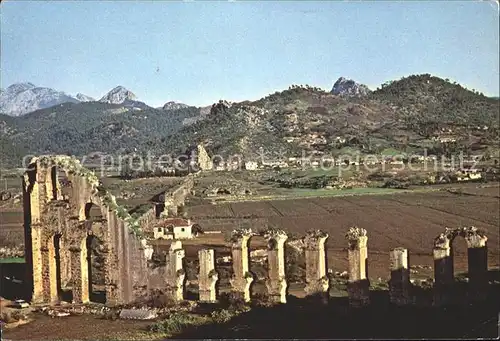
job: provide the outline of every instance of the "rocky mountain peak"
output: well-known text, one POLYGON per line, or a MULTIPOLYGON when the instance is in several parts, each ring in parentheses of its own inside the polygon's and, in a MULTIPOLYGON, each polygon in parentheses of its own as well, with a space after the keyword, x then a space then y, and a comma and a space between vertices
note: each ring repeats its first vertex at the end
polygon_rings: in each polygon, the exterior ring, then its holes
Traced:
POLYGON ((117 86, 111 90, 104 96, 99 100, 101 102, 115 104, 121 104, 126 101, 135 101, 138 97, 133 93, 124 87, 122 86, 117 86))
POLYGON ((231 102, 224 100, 219 100, 219 102, 213 104, 210 111, 210 115, 216 115, 220 113, 225 113, 230 107, 231 109, 232 104, 231 102))
POLYGON ((17 94, 24 91, 32 89, 36 87, 35 85, 29 82, 24 82, 20 83, 16 83, 9 86, 5 91, 6 92, 12 94, 17 94))
POLYGON ((348 79, 344 77, 340 77, 334 84, 331 93, 335 95, 351 97, 364 96, 370 93, 371 91, 366 85, 358 83, 351 79, 348 79))
POLYGON ((181 103, 179 103, 174 101, 170 101, 166 103, 165 103, 162 109, 165 110, 175 110, 184 108, 188 107, 188 105, 181 103))
POLYGON ((37 110, 46 108, 63 103, 71 102, 72 103, 78 103, 78 100, 60 91, 55 90, 51 88, 42 87, 38 87, 31 83, 27 82, 23 83, 16 83, 11 85, 6 89, 0 93, 0 113, 2 113, 13 116, 19 116, 37 110))
POLYGON ((95 101, 95 99, 89 96, 85 95, 81 93, 77 93, 75 97, 75 98, 81 102, 91 102, 95 101))

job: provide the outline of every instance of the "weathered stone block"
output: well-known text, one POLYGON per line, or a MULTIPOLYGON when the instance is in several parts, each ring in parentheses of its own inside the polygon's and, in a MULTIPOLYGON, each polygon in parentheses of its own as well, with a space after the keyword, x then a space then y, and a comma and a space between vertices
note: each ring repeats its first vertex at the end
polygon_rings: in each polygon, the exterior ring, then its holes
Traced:
POLYGON ((309 231, 304 239, 305 247, 306 275, 306 282, 305 291, 308 296, 317 296, 319 295, 324 296, 325 303, 329 295, 329 280, 327 276, 326 255, 325 244, 328 234, 319 230, 315 230, 313 231, 309 231))
POLYGON ((232 243, 233 276, 230 280, 230 283, 234 291, 240 293, 245 301, 246 302, 250 302, 250 286, 254 279, 249 270, 249 257, 248 244, 252 234, 251 229, 241 229, 233 231, 231 239, 232 243))
POLYGON ((411 288, 408 260, 408 250, 403 248, 397 248, 390 251, 390 265, 391 277, 389 283, 389 294, 391 303, 402 305, 408 304, 412 301, 410 295, 410 286, 411 288))
POLYGON ((201 302, 210 302, 208 303, 216 302, 217 299, 216 294, 216 284, 218 280, 218 275, 215 269, 215 258, 213 249, 204 249, 198 251, 199 263, 200 267, 199 278, 199 297, 201 302))
POLYGON ((182 247, 182 243, 179 241, 173 241, 170 247, 168 255, 166 257, 166 291, 167 295, 174 301, 180 301, 184 299, 184 287, 185 273, 183 267, 183 260, 185 253, 182 247))
POLYGON ((367 305, 370 301, 369 292, 368 266, 367 259, 368 255, 367 246, 367 241, 368 239, 366 230, 358 227, 351 227, 346 234, 346 238, 348 242, 348 255, 349 267, 348 272, 349 276, 348 285, 348 292, 350 305, 356 307, 367 305))
POLYGON ((286 303, 286 299, 287 285, 285 271, 285 243, 288 238, 287 234, 281 230, 269 229, 264 234, 268 244, 267 251, 268 266, 269 268, 266 283, 269 296, 269 300, 273 303, 286 303))
POLYGON ((156 312, 154 310, 144 309, 121 309, 119 317, 122 319, 143 320, 148 320, 156 318, 158 316, 156 312))

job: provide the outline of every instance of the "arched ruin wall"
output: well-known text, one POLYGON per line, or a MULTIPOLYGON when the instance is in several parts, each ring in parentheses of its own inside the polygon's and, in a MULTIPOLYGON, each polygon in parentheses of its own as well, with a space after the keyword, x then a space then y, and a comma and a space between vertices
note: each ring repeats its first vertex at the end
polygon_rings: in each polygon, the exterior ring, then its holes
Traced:
MULTIPOLYGON (((132 233, 126 222, 118 216, 115 210, 111 211, 98 195, 96 187, 84 177, 67 171, 68 178, 72 186, 67 203, 61 200, 52 200, 47 192, 53 184, 47 183, 47 174, 52 171, 53 164, 42 165, 37 159, 26 172, 23 181, 24 209, 25 213, 25 232, 26 258, 29 278, 38 283, 36 289, 34 283, 27 283, 35 295, 40 297, 40 278, 43 272, 43 263, 40 256, 40 249, 46 247, 49 238, 53 238, 56 233, 62 234, 64 242, 68 247, 80 245, 87 236, 89 225, 94 234, 104 242, 107 253, 106 262, 106 284, 116 288, 109 302, 120 303, 131 302, 134 298, 133 287, 139 287, 144 284, 147 271, 147 263, 141 245, 139 237, 132 233), (101 207, 102 217, 108 221, 90 224, 85 219, 85 205, 90 202, 101 207), (31 183, 31 188, 26 187, 31 183)), ((152 219, 149 215, 140 222, 144 224, 152 219)), ((154 217, 154 208, 150 212, 154 217)))

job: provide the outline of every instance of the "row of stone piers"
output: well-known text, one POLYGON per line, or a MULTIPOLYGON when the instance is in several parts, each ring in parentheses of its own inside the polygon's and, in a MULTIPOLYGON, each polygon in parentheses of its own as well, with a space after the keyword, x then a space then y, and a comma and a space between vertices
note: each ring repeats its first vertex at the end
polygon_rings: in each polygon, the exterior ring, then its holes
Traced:
MULTIPOLYGON (((435 265, 434 305, 442 305, 452 303, 451 288, 454 282, 451 242, 455 236, 464 236, 468 245, 469 273, 469 296, 475 300, 484 299, 487 283, 487 261, 486 236, 475 228, 471 227, 462 229, 448 230, 436 238, 433 252, 435 265)), ((365 229, 353 227, 345 234, 348 245, 348 282, 347 289, 350 306, 359 307, 370 305, 370 284, 368 276, 368 237, 365 229)), ((328 301, 330 285, 327 273, 327 261, 325 243, 329 234, 317 230, 308 232, 304 239, 304 252, 306 268, 305 285, 306 296, 320 297, 324 302, 328 301)), ((268 263, 268 273, 266 283, 269 301, 276 303, 286 303, 287 285, 285 270, 285 243, 287 239, 286 233, 280 230, 270 230, 262 235, 267 241, 268 263)), ((238 294, 248 303, 251 298, 251 285, 255 278, 249 270, 249 242, 254 233, 249 229, 234 230, 232 236, 232 259, 233 275, 230 281, 232 291, 238 294)), ((395 248, 389 252, 391 276, 389 282, 389 292, 390 302, 397 305, 407 305, 413 303, 409 267, 409 254, 406 248, 395 248)), ((204 249, 199 251, 199 284, 200 302, 213 302, 217 301, 216 284, 219 276, 216 271, 214 249, 204 249)), ((171 246, 167 259, 167 292, 177 301, 185 299, 183 295, 184 272, 182 262, 184 254, 180 241, 174 241, 171 246)))

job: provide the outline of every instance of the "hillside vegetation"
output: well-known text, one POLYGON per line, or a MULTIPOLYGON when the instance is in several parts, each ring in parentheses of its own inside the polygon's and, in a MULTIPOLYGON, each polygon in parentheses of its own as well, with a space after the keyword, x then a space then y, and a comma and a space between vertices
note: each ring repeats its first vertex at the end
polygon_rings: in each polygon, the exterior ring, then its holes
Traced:
POLYGON ((133 152, 138 146, 147 145, 156 139, 171 134, 181 128, 183 119, 198 115, 199 109, 192 107, 166 111, 151 108, 140 110, 136 110, 119 105, 95 102, 77 103, 67 103, 41 110, 19 117, 0 115, 0 128, 2 133, 0 141, 4 156, 2 162, 12 161, 22 153, 55 153, 77 155, 79 156, 93 152, 116 153, 126 153, 133 152))
POLYGON ((255 102, 245 102, 228 105, 223 102, 213 106, 211 114, 205 119, 189 126, 162 140, 159 150, 169 150, 194 142, 204 142, 211 152, 224 155, 239 153, 250 157, 258 155, 264 150, 268 158, 294 154, 301 156, 301 151, 337 154, 344 154, 358 151, 368 153, 381 153, 385 150, 408 151, 429 148, 436 152, 444 152, 445 148, 439 142, 439 137, 446 133, 458 141, 447 148, 469 152, 476 148, 485 148, 498 142, 499 110, 499 100, 490 98, 439 78, 428 75, 418 75, 387 83, 367 96, 351 98, 336 96, 317 88, 292 86, 290 89, 272 94, 255 102))
POLYGON ((440 150, 439 136, 445 133, 456 139, 454 149, 469 151, 498 145, 499 127, 499 101, 445 80, 426 74, 408 77, 383 84, 379 89, 360 97, 341 97, 310 86, 292 86, 288 90, 277 92, 257 101, 246 101, 232 104, 222 101, 213 105, 209 114, 200 116, 200 108, 190 107, 167 111, 155 109, 135 110, 118 105, 93 102, 60 105, 31 113, 22 117, 0 116, 0 146, 3 150, 2 162, 18 163, 19 153, 59 153, 79 155, 97 151, 106 153, 151 152, 158 154, 181 152, 192 143, 205 143, 209 152, 225 155, 239 153, 247 157, 254 157, 264 151, 268 158, 294 154, 300 156, 302 151, 335 154, 350 152, 380 153, 385 150, 417 150, 425 147, 440 150))

